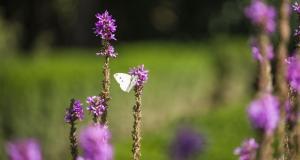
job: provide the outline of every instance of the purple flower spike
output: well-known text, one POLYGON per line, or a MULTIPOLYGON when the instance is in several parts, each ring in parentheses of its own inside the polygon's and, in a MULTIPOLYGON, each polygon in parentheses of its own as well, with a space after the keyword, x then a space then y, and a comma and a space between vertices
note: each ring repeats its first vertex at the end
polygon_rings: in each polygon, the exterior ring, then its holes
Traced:
POLYGON ((84 116, 84 111, 82 106, 82 102, 81 104, 80 100, 75 100, 73 106, 71 110, 69 109, 66 110, 65 118, 65 122, 68 123, 70 123, 73 119, 73 121, 78 119, 78 120, 82 121, 80 120, 83 120, 84 116))
POLYGON ((299 92, 300 92, 300 58, 295 56, 296 57, 292 57, 288 58, 287 63, 288 63, 287 72, 287 78, 291 87, 295 90, 299 92))
POLYGON ((115 23, 115 19, 113 19, 111 15, 110 15, 108 11, 105 11, 105 12, 101 14, 99 13, 96 14, 96 17, 98 20, 95 24, 94 32, 96 35, 101 37, 101 39, 109 41, 112 40, 116 40, 115 35, 116 29, 117 27, 115 23))
POLYGON ((83 150, 83 156, 78 160, 82 159, 87 160, 112 160, 113 158, 113 149, 110 143, 111 135, 107 127, 108 126, 103 126, 98 124, 96 125, 91 125, 86 128, 81 132, 79 141, 81 146, 83 150))
POLYGON ((112 45, 108 44, 109 45, 104 46, 104 49, 98 53, 96 53, 96 55, 101 56, 107 56, 112 58, 116 58, 117 57, 117 53, 115 51, 114 47, 112 45))
POLYGON ((251 122, 254 127, 258 129, 262 129, 264 131, 268 133, 272 133, 276 128, 279 120, 279 103, 277 98, 271 95, 267 94, 265 95, 264 95, 258 99, 254 100, 250 105, 248 109, 248 114, 251 122))
POLYGON ((252 2, 249 6, 245 8, 245 13, 246 17, 248 17, 254 25, 258 26, 263 27, 264 30, 269 33, 273 33, 274 32, 276 28, 276 24, 275 20, 276 16, 276 12, 274 8, 275 7, 270 6, 259 0, 252 0, 252 2))
POLYGON ((148 79, 148 73, 149 71, 144 69, 144 65, 140 65, 140 66, 132 68, 131 70, 130 68, 129 74, 133 76, 137 76, 137 81, 136 86, 143 86, 145 82, 146 83, 148 79))
POLYGON ((252 139, 245 140, 242 145, 242 146, 235 149, 234 154, 239 156, 239 160, 251 160, 255 159, 257 150, 259 146, 258 145, 255 140, 256 139, 250 138, 252 139))
POLYGON ((42 160, 42 156, 41 154, 40 147, 37 141, 33 139, 29 139, 27 140, 22 140, 13 142, 9 142, 6 146, 7 153, 10 160, 42 160))
MULTIPOLYGON (((256 41, 254 40, 253 39, 251 46, 251 47, 253 58, 261 62, 263 59, 263 57, 260 51, 260 48, 258 46, 256 41)), ((273 47, 274 46, 270 45, 267 48, 266 53, 267 51, 267 58, 270 60, 274 58, 273 47)))
POLYGON ((298 2, 295 2, 292 6, 293 10, 298 14, 300 14, 300 6, 298 2))
POLYGON ((192 129, 188 128, 181 128, 177 133, 174 140, 171 144, 170 149, 170 158, 173 160, 185 160, 198 155, 199 154, 204 150, 205 145, 205 141, 202 135, 192 129))
POLYGON ((88 97, 86 102, 88 102, 86 103, 90 106, 87 107, 87 110, 91 112, 93 115, 97 116, 97 117, 102 115, 106 108, 104 105, 104 99, 102 97, 98 96, 91 96, 93 97, 88 97))

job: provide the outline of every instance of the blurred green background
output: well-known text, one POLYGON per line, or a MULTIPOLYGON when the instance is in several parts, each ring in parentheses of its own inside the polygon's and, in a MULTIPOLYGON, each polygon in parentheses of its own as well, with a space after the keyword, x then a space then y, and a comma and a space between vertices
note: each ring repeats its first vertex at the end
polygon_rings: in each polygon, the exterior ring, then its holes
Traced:
MULTIPOLYGON (((246 105, 253 94, 254 70, 255 63, 251 59, 247 43, 244 38, 223 38, 205 42, 184 43, 166 42, 144 42, 126 43, 117 46, 119 57, 111 62, 111 73, 127 72, 128 68, 143 63, 150 71, 150 77, 143 96, 143 143, 142 151, 144 159, 167 159, 169 143, 174 136, 177 128, 183 125, 192 126, 205 135, 207 142, 207 148, 199 159, 234 159, 233 150, 243 138, 251 136, 251 130, 247 121, 245 110, 246 105)), ((95 95, 100 92, 102 76, 101 71, 103 59, 94 55, 96 49, 73 49, 50 50, 45 53, 41 50, 32 57, 18 57, 1 59, 0 82, 1 130, 0 141, 5 142, 10 139, 32 137, 38 138, 41 142, 45 159, 68 159, 68 132, 69 126, 63 122, 64 111, 69 103, 69 99, 73 97, 84 101, 87 96, 95 95)), ((111 104, 109 112, 109 124, 112 131, 116 155, 116 159, 130 159, 131 139, 130 135, 132 118, 131 112, 134 101, 133 93, 128 94, 121 91, 116 82, 112 79, 111 104)), ((3 142, 1 143, 1 160, 4 156, 3 142)), ((87 115, 84 123, 90 122, 91 118, 87 115)))
MULTIPOLYGON (((99 94, 101 87, 103 58, 94 55, 99 50, 100 39, 93 35, 92 27, 95 20, 94 14, 108 9, 117 20, 118 28, 117 36, 118 41, 114 43, 119 56, 111 62, 111 73, 127 72, 129 67, 144 64, 146 68, 150 70, 149 80, 144 89, 143 102, 142 155, 145 160, 168 160, 169 145, 176 133, 177 129, 183 126, 190 126, 203 134, 206 140, 206 146, 204 151, 198 158, 202 160, 234 160, 233 149, 240 144, 243 139, 254 135, 248 121, 245 109, 255 92, 256 70, 256 63, 251 57, 248 40, 248 35, 251 31, 251 25, 243 18, 243 7, 249 2, 245 0, 219 0, 215 1, 203 0, 147 0, 143 1, 133 0, 126 1, 116 0, 109 1, 45 0, 30 0, 26 1, 10 0, 1 0, 0 5, 0 159, 7 159, 4 146, 7 141, 22 138, 35 137, 41 142, 44 159, 51 160, 70 159, 68 138, 69 126, 65 124, 63 118, 70 99, 74 97, 84 102, 86 97, 99 94)), ((115 148, 115 159, 130 159, 131 153, 132 106, 134 105, 134 96, 132 92, 128 94, 121 91, 117 83, 112 79, 111 94, 112 98, 108 118, 113 137, 112 142, 115 148)), ((91 121, 91 117, 87 114, 84 122, 79 124, 79 129, 91 121)))

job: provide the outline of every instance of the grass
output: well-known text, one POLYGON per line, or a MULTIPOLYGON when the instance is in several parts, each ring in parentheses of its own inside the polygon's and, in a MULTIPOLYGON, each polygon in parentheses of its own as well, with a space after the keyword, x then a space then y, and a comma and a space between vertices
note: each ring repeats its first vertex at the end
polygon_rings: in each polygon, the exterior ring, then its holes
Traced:
MULTIPOLYGON (((143 146, 142 150, 144 159, 167 159, 168 146, 177 127, 184 122, 196 128, 207 136, 208 147, 200 158, 212 160, 224 159, 228 160, 233 159, 232 149, 240 143, 241 139, 252 135, 243 110, 252 92, 251 86, 254 64, 251 60, 245 39, 220 39, 203 43, 197 42, 189 43, 167 42, 139 42, 127 44, 122 44, 118 46, 119 57, 111 62, 111 73, 127 72, 129 67, 144 64, 150 71, 150 78, 145 88, 143 99, 143 146)), ((5 159, 3 145, 7 140, 19 137, 37 137, 42 143, 45 159, 68 159, 68 143, 67 139, 68 127, 63 121, 64 109, 68 107, 69 99, 73 97, 84 101, 87 96, 98 94, 101 86, 101 69, 103 62, 102 58, 97 58, 94 54, 96 50, 90 49, 57 49, 45 54, 41 51, 35 57, 27 58, 16 57, 0 61, 0 152, 0 159, 5 159)), ((109 114, 109 122, 112 132, 116 155, 116 159, 130 159, 131 139, 130 135, 132 118, 131 113, 134 102, 133 92, 128 94, 121 91, 115 81, 112 79, 111 93, 112 99, 109 114)), ((87 114, 88 118, 80 127, 86 124, 91 118, 87 114)))

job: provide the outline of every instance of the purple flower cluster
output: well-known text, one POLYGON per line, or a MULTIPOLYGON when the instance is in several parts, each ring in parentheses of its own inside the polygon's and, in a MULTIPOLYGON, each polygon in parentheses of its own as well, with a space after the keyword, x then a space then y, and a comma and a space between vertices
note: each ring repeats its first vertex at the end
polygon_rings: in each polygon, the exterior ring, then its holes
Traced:
POLYGON ((137 81, 136 86, 143 86, 145 82, 146 83, 148 79, 148 73, 149 71, 144 69, 144 65, 140 65, 140 66, 132 68, 129 70, 129 74, 133 76, 137 76, 137 81))
POLYGON ((115 19, 113 19, 111 15, 110 15, 108 11, 105 11, 105 12, 101 14, 99 13, 96 14, 96 18, 99 20, 95 23, 94 34, 95 32, 96 36, 101 36, 101 39, 109 41, 110 40, 116 40, 115 35, 116 29, 117 27, 115 23, 115 19))
POLYGON ((287 70, 287 80, 288 80, 291 87, 295 90, 299 92, 300 92, 300 58, 295 56, 293 57, 288 58, 288 60, 286 61, 288 65, 287 70))
POLYGON ((293 10, 298 14, 300 14, 300 6, 298 2, 295 2, 292 6, 293 10))
POLYGON ((273 33, 274 32, 276 28, 276 24, 275 20, 276 16, 276 12, 273 6, 270 6, 264 3, 263 1, 259 0, 252 0, 252 2, 249 6, 245 8, 245 14, 251 21, 254 25, 261 27, 267 32, 269 33, 273 33))
POLYGON ((185 160, 197 155, 201 153, 203 150, 205 146, 205 142, 203 136, 197 132, 190 128, 181 128, 177 133, 174 140, 173 141, 170 146, 170 158, 173 160, 185 160))
POLYGON ((253 126, 258 129, 261 129, 268 133, 272 133, 276 128, 279 120, 279 103, 277 98, 269 94, 265 94, 251 103, 248 109, 248 115, 253 126))
POLYGON ((83 120, 84 116, 84 111, 82 106, 82 102, 81 104, 80 100, 75 100, 71 109, 67 109, 66 111, 65 118, 64 118, 66 123, 70 123, 71 121, 80 120, 80 121, 83 120))
MULTIPOLYGON (((263 56, 262 55, 259 47, 258 46, 257 42, 254 39, 251 44, 251 47, 253 58, 261 62, 263 60, 263 56)), ((274 58, 274 54, 273 47, 272 45, 269 45, 266 49, 267 58, 270 60, 274 58)))
POLYGON ((95 23, 94 34, 95 32, 96 36, 100 36, 103 41, 103 47, 101 51, 97 53, 96 54, 96 55, 101 56, 105 56, 109 57, 116 58, 117 54, 115 51, 114 47, 109 43, 109 41, 114 40, 116 40, 115 35, 116 30, 117 26, 116 27, 115 21, 109 13, 110 12, 106 11, 105 12, 101 14, 99 13, 96 14, 96 18, 99 20, 95 23))
POLYGON ((91 112, 93 115, 97 116, 97 117, 102 115, 106 108, 104 104, 104 99, 102 97, 98 96, 91 96, 93 97, 88 97, 86 102, 87 102, 89 106, 88 105, 87 110, 91 112))
POLYGON ((112 45, 108 44, 104 46, 104 47, 100 52, 96 53, 96 55, 101 56, 106 56, 110 57, 115 58, 117 57, 117 53, 115 51, 114 47, 112 45))
POLYGON ((83 156, 78 159, 91 160, 112 160, 113 158, 113 149, 110 143, 111 135, 107 127, 108 126, 103 126, 98 124, 96 125, 91 125, 84 129, 80 134, 80 139, 79 141, 81 146, 83 150, 83 156))
POLYGON ((235 149, 234 154, 239 156, 239 160, 254 160, 256 156, 256 151, 258 148, 259 147, 255 140, 256 139, 250 138, 252 139, 245 140, 242 145, 242 146, 235 149))
POLYGON ((42 157, 40 147, 37 141, 33 139, 29 139, 27 140, 22 140, 8 143, 6 147, 7 152, 10 160, 42 160, 42 157))

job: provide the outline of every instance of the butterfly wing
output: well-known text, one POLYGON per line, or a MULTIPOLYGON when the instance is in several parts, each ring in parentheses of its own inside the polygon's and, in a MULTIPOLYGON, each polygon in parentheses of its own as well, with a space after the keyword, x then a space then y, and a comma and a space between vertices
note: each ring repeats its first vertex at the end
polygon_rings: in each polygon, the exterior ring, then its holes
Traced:
POLYGON ((128 89, 130 86, 132 78, 133 77, 128 74, 122 73, 117 73, 115 74, 114 75, 115 80, 119 83, 121 90, 125 92, 129 92, 128 89))
POLYGON ((130 92, 131 89, 136 85, 138 77, 136 76, 131 76, 131 79, 130 84, 126 90, 126 92, 130 92))

